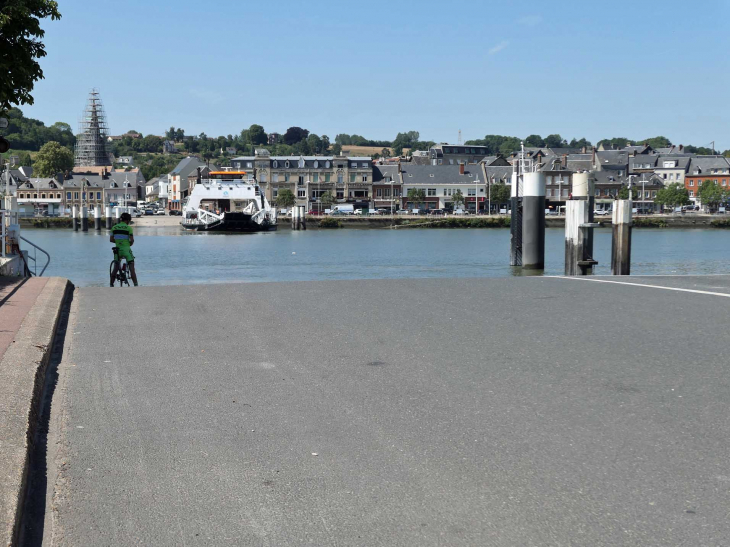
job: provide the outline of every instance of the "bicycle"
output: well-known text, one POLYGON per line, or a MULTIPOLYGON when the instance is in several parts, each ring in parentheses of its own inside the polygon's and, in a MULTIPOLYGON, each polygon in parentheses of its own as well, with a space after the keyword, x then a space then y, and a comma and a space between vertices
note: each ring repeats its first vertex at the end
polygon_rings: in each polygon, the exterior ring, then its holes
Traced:
POLYGON ((114 257, 110 265, 110 278, 113 273, 116 265, 117 271, 114 283, 119 282, 119 286, 123 287, 125 283, 129 287, 128 265, 127 260, 123 258, 121 263, 119 257, 117 247, 112 248, 114 257))

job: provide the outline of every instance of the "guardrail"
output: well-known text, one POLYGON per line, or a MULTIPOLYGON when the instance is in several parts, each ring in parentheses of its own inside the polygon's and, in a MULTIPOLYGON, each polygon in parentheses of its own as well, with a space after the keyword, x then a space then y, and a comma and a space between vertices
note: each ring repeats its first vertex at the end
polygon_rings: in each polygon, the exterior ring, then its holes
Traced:
POLYGON ((33 261, 34 267, 34 275, 38 276, 42 276, 45 271, 50 263, 51 258, 49 253, 37 245, 25 238, 21 236, 18 238, 30 245, 34 248, 34 253, 32 257, 28 253, 28 259, 33 261), (37 252, 35 251, 40 251, 46 255, 46 262, 42 269, 40 274, 37 274, 37 252))

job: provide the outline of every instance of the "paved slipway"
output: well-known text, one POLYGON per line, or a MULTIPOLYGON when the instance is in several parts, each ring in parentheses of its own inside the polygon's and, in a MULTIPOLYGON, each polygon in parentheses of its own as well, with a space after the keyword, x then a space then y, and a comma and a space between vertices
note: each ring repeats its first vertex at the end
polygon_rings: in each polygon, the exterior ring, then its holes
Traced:
POLYGON ((727 338, 730 277, 712 276, 691 278, 543 278, 338 281, 120 289, 86 288, 76 292, 72 321, 53 406, 54 461, 44 542, 55 545, 351 545, 366 546, 551 545, 727 545, 730 537, 730 420, 730 380, 727 338))

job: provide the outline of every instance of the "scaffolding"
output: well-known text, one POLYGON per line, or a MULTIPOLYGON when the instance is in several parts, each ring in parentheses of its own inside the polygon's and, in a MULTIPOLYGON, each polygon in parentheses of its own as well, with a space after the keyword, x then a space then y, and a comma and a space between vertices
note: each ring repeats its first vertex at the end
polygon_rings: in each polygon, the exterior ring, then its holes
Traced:
POLYGON ((102 103, 97 89, 91 89, 85 110, 79 123, 79 133, 77 137, 75 148, 75 167, 101 166, 108 166, 112 165, 107 147, 108 129, 102 103))

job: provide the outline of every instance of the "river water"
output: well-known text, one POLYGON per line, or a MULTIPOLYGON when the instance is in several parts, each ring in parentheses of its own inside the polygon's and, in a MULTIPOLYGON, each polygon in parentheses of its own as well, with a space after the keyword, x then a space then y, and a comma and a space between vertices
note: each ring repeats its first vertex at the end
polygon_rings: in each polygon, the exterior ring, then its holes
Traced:
MULTIPOLYGON (((134 251, 140 285, 155 285, 336 279, 490 277, 520 275, 519 270, 509 267, 509 231, 505 229, 352 229, 293 231, 283 229, 277 232, 256 234, 214 234, 184 232, 178 227, 135 228, 134 251)), ((703 274, 730 273, 730 231, 714 229, 634 229, 632 243, 632 274, 703 274)), ((74 232, 69 229, 23 229, 22 235, 51 253, 51 264, 44 275, 68 277, 76 286, 103 286, 107 284, 112 245, 106 232, 74 232)), ((546 275, 563 275, 564 229, 546 229, 546 275)), ((595 236, 594 258, 599 261, 595 274, 610 274, 611 229, 598 229, 595 236)))

